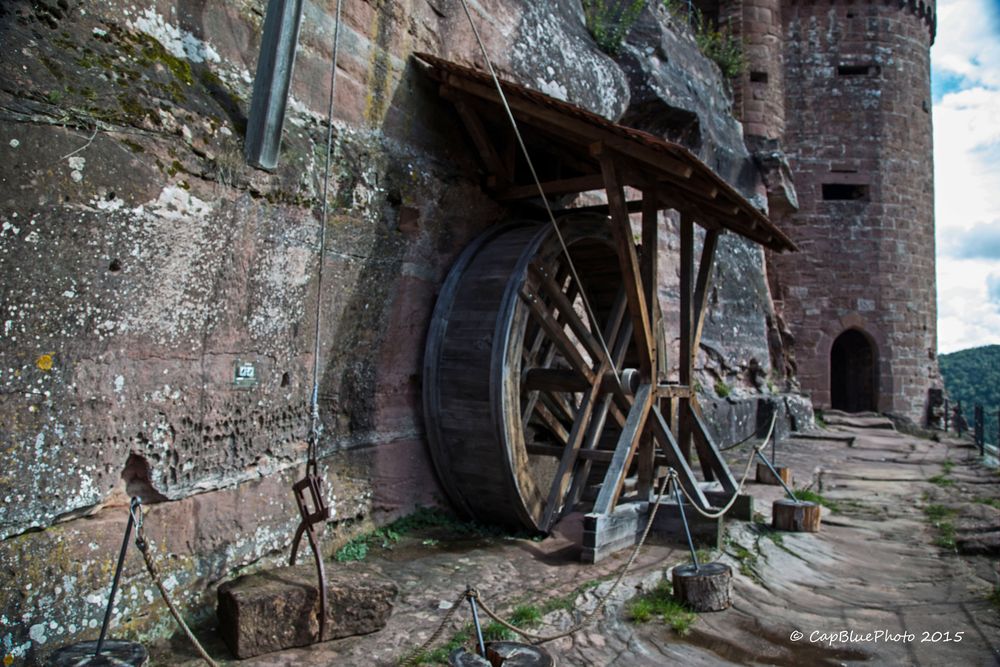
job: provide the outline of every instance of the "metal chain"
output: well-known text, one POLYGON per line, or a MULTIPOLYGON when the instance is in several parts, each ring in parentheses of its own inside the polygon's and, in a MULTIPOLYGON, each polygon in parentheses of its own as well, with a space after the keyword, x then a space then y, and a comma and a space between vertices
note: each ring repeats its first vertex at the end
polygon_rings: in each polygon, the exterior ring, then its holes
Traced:
POLYGON ((335 24, 331 71, 331 83, 327 114, 328 124, 326 142, 326 154, 322 193, 322 208, 318 262, 314 336, 314 357, 311 399, 311 426, 308 444, 308 474, 317 474, 318 449, 321 430, 318 401, 320 354, 320 340, 322 313, 322 294, 327 224, 329 207, 328 201, 329 179, 332 155, 333 135, 333 110, 337 76, 337 63, 338 59, 342 0, 338 0, 336 8, 336 20, 335 24))
POLYGON ((587 626, 593 619, 606 605, 615 591, 631 568, 648 537, 670 476, 665 476, 661 483, 657 493, 656 501, 653 505, 644 530, 640 539, 632 551, 628 559, 619 570, 618 574, 609 590, 600 598, 598 603, 580 622, 566 630, 554 635, 540 635, 513 625, 501 617, 488 606, 476 589, 471 588, 468 593, 476 599, 480 607, 489 617, 507 629, 532 641, 535 645, 551 642, 572 635, 587 626))
POLYGON ((550 206, 543 187, 504 92, 499 78, 489 57, 484 43, 474 22, 466 0, 461 0, 461 2, 499 96, 520 148, 539 192, 550 222, 557 237, 573 277, 579 287, 580 295, 591 324, 592 334, 596 336, 609 363, 620 388, 622 384, 619 372, 613 359, 576 269, 569 251, 550 206))
POLYGON ((136 535, 135 544, 142 554, 147 570, 171 614, 205 663, 211 667, 218 667, 217 663, 211 658, 189 628, 171 599, 167 590, 163 584, 151 552, 152 552, 151 543, 146 540, 143 534, 143 521, 141 510, 136 521, 136 535))
POLYGON ((419 659, 438 639, 458 609, 467 595, 463 592, 452 605, 441 622, 438 627, 422 645, 412 651, 405 657, 399 663, 401 667, 409 667, 419 664, 419 659))
MULTIPOLYGON (((701 509, 685 488, 680 484, 677 485, 681 490, 694 509, 705 518, 714 519, 719 518, 726 514, 731 508, 743 490, 747 481, 752 464, 755 458, 770 440, 773 434, 777 416, 776 414, 773 418, 767 435, 763 442, 753 448, 748 459, 740 482, 737 488, 728 502, 722 509, 715 512, 707 512, 701 509)), ((675 475, 674 471, 670 471, 675 475)))

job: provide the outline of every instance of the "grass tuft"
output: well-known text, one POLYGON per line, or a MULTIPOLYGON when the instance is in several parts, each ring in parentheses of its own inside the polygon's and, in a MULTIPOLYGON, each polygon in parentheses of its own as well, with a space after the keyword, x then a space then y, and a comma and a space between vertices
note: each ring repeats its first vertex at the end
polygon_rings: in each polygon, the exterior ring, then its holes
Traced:
POLYGON ((837 512, 839 508, 837 504, 820 494, 808 489, 794 489, 795 497, 802 501, 813 502, 817 504, 828 508, 833 512, 837 512))
POLYGON ((610 55, 617 55, 626 36, 638 18, 645 4, 645 0, 583 0, 583 6, 586 26, 601 50, 610 55))
POLYGON ((944 474, 940 474, 929 478, 928 481, 931 483, 941 487, 949 487, 954 485, 954 480, 950 479, 944 474))
POLYGON ((626 615, 635 622, 642 623, 658 618, 680 635, 684 635, 688 633, 692 624, 697 620, 697 614, 673 597, 671 583, 666 579, 662 579, 655 588, 635 598, 626 605, 626 615))
POLYGON ((924 507, 924 512, 931 523, 938 531, 938 536, 934 539, 934 544, 945 549, 953 550, 956 548, 955 531, 953 520, 957 513, 957 510, 938 504, 932 504, 924 507))
MULTIPOLYGON (((374 548, 390 549, 405 536, 423 530, 437 528, 457 535, 483 538, 530 537, 522 534, 511 535, 498 528, 473 521, 464 521, 438 508, 418 507, 415 511, 385 526, 355 537, 337 551, 334 557, 339 562, 346 562, 364 560, 374 548)), ((422 541, 426 546, 435 546, 440 541, 433 538, 422 541)))

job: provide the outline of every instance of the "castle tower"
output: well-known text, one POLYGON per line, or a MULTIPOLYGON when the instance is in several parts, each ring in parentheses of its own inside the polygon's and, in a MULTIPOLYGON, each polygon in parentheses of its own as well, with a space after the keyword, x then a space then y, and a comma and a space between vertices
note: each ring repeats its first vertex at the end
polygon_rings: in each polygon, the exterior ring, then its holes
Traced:
POLYGON ((720 22, 742 43, 746 67, 734 83, 734 113, 743 123, 745 136, 753 149, 760 139, 780 140, 785 130, 783 43, 782 0, 722 0, 719 6, 720 22))
POLYGON ((938 384, 930 72, 930 49, 935 31, 934 5, 910 0, 787 0, 783 3, 784 133, 781 142, 791 165, 800 209, 776 220, 801 248, 800 253, 770 257, 771 278, 777 287, 776 299, 794 339, 798 378, 817 407, 890 412, 923 424, 929 388, 938 384))

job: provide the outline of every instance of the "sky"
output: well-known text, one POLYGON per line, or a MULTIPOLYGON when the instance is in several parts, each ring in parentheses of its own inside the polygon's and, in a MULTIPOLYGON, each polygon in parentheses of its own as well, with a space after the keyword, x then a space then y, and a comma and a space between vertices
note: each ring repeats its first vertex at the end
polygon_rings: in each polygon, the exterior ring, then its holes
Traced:
POLYGON ((940 354, 988 344, 1000 344, 1000 0, 937 0, 938 21, 936 42, 931 50, 933 104, 938 295, 938 333, 940 354))

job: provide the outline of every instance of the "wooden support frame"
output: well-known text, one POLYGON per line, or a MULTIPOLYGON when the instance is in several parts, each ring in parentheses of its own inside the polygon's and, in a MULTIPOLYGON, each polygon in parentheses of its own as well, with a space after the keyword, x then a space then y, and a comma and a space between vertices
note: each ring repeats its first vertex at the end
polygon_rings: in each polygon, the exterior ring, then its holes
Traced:
POLYGON ((721 231, 716 229, 706 231, 693 299, 694 317, 693 331, 691 341, 692 368, 698 354, 708 303, 708 295, 712 288, 717 247, 721 231))
MULTIPOLYGON (((680 279, 679 283, 680 301, 680 338, 679 361, 679 385, 690 387, 693 379, 692 323, 694 233, 694 222, 690 216, 682 213, 680 225, 680 279)), ((690 462, 691 450, 691 434, 692 430, 689 407, 691 399, 687 397, 680 397, 678 413, 678 443, 684 459, 690 462)))
POLYGON ((601 146, 592 146, 592 151, 600 161, 609 207, 615 244, 621 266, 626 295, 633 326, 633 334, 639 352, 640 370, 644 379, 650 381, 655 348, 647 301, 644 293, 639 260, 637 255, 623 186, 618 176, 617 168, 611 156, 606 153, 601 146))
POLYGON ((611 462, 608 467, 605 477, 593 509, 595 513, 606 514, 613 510, 621 492, 625 476, 642 435, 648 415, 653 395, 649 384, 643 384, 638 391, 620 436, 611 462))

